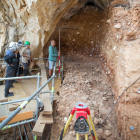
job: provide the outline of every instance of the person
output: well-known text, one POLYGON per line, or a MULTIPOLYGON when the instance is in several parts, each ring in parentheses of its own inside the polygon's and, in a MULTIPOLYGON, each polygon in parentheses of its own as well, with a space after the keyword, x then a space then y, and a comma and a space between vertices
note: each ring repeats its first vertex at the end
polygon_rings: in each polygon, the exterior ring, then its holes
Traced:
POLYGON ((24 69, 24 76, 27 76, 29 73, 29 67, 31 56, 30 43, 29 41, 25 41, 25 48, 23 48, 21 54, 22 58, 22 62, 24 69))
POLYGON ((56 44, 55 40, 51 40, 51 45, 49 47, 49 78, 51 78, 53 71, 53 67, 56 66, 56 60, 59 55, 60 57, 60 52, 57 51, 57 47, 55 46, 56 44))
MULTIPOLYGON (((18 53, 19 49, 20 48, 13 43, 13 45, 10 50, 11 50, 11 54, 10 52, 9 54, 4 56, 4 59, 8 64, 6 71, 6 77, 14 77, 15 76, 15 72, 17 68, 17 61, 16 54, 18 53)), ((13 92, 9 92, 9 90, 14 81, 15 80, 7 80, 7 82, 5 84, 5 97, 13 96, 14 95, 13 92)))
MULTIPOLYGON (((17 68, 15 72, 15 77, 16 77, 18 72, 20 59, 20 55, 19 51, 16 55, 17 61, 17 68)), ((18 83, 17 79, 16 81, 15 79, 14 83, 18 83)), ((19 74, 18 76, 20 76, 19 74)))
MULTIPOLYGON (((17 54, 16 53, 17 63, 17 68, 15 72, 15 76, 16 78, 17 74, 19 66, 20 59, 20 55, 19 50, 17 54)), ((15 45, 19 47, 19 46, 18 42, 15 42, 15 45)), ((14 82, 14 83, 18 83, 16 79, 14 82)))
POLYGON ((11 52, 12 45, 13 47, 15 44, 15 42, 11 42, 9 45, 9 49, 6 51, 6 55, 9 55, 11 52))
MULTIPOLYGON (((12 52, 11 51, 12 46, 18 46, 19 48, 18 42, 12 42, 9 44, 9 48, 6 52, 6 55, 8 55, 12 52)), ((19 62, 19 60, 20 56, 19 51, 16 55, 19 62)), ((15 78, 16 76, 16 72, 17 74, 18 66, 15 72, 15 78)), ((14 80, 15 83, 17 83, 17 80, 14 80)), ((12 88, 15 86, 11 85, 11 89, 12 88)), ((19 63, 18 61, 17 66, 19 63)))

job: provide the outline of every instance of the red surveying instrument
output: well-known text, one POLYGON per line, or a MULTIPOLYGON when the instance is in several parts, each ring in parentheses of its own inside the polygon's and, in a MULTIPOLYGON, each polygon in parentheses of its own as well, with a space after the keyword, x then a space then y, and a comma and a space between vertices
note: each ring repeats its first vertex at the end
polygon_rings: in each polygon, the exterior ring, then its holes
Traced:
POLYGON ((88 133, 90 129, 91 135, 93 140, 98 140, 94 125, 90 114, 90 111, 86 104, 82 103, 83 102, 78 102, 72 110, 68 120, 60 136, 59 140, 62 140, 66 132, 73 117, 76 111, 76 119, 77 119, 75 123, 74 128, 76 132, 76 140, 79 140, 79 134, 85 134, 85 140, 88 140, 88 133), (90 124, 91 124, 92 127, 90 127, 90 124), (89 122, 90 119, 90 123, 89 122))

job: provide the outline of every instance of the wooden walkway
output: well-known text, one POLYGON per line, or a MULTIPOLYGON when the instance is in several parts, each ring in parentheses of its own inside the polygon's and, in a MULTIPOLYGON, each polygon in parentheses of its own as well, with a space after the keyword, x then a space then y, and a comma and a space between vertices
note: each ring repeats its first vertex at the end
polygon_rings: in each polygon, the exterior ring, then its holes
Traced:
MULTIPOLYGON (((0 88, 0 102, 6 101, 10 101, 20 99, 26 98, 33 94, 37 89, 37 78, 32 78, 34 79, 24 80, 18 80, 18 83, 14 83, 14 88, 11 88, 10 91, 14 93, 14 96, 6 98, 4 97, 4 93, 5 85, 1 85, 0 88)), ((35 135, 40 136, 42 135, 46 124, 50 124, 53 123, 53 118, 52 116, 53 112, 51 104, 51 100, 50 95, 51 94, 48 93, 40 95, 40 97, 44 104, 44 111, 40 113, 38 120, 34 128, 32 133, 35 135)), ((33 100, 25 107, 27 108, 23 109, 21 113, 27 113, 25 119, 27 119, 34 115, 31 113, 36 111, 36 102, 37 101, 33 100), (27 114, 29 114, 31 114, 28 116, 28 115, 27 114), (27 112, 30 112, 28 113, 27 112)), ((2 113, 0 110, 0 117, 3 118, 17 108, 21 103, 20 101, 20 103, 16 103, 7 105, 5 105, 6 110, 5 108, 6 113, 2 113)), ((44 65, 42 65, 40 66, 41 70, 41 74, 42 78, 41 77, 41 82, 40 86, 44 84, 47 80, 46 70, 44 65)), ((59 78, 57 76, 55 79, 55 85, 54 87, 56 92, 59 92, 60 90, 61 80, 57 79, 59 78)), ((50 91, 52 88, 52 82, 51 82, 41 91, 50 91)), ((59 96, 55 94, 55 101, 58 97, 59 96)), ((0 119, 1 122, 3 120, 1 119, 0 119)))

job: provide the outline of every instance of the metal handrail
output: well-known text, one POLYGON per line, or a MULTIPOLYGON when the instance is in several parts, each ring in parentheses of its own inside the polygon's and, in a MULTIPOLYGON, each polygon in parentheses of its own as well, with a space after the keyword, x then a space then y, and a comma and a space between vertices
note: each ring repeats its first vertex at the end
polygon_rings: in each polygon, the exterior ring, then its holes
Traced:
MULTIPOLYGON (((34 78, 38 78, 38 75, 34 75, 32 76, 27 76, 15 77, 10 77, 4 78, 0 78, 0 81, 5 80, 12 80, 21 79, 34 78)), ((41 77, 40 75, 39 77, 41 77)))
MULTIPOLYGON (((25 108, 28 103, 33 99, 34 99, 35 96, 39 96, 38 95, 43 88, 52 80, 53 80, 52 84, 53 88, 52 86, 51 103, 53 101, 54 85, 55 71, 55 67, 54 65, 54 70, 53 75, 47 82, 40 87, 39 88, 40 82, 40 77, 41 76, 37 75, 38 79, 37 91, 33 93, 30 97, 25 100, 24 101, 20 106, 7 117, 4 121, 0 123, 0 131, 2 129, 3 130, 7 129, 7 126, 4 125, 8 124, 21 110, 25 108)), ((8 79, 6 78, 0 78, 3 79, 8 79)), ((13 77, 10 79, 14 78, 16 77, 13 77)), ((23 76, 22 79, 24 79, 23 76)), ((30 75, 29 77, 31 77, 30 75)), ((27 79, 27 76, 26 77, 27 79)))
MULTIPOLYGON (((33 60, 44 59, 49 59, 47 58, 32 58, 33 60)), ((4 61, 4 58, 0 58, 0 61, 4 61)), ((19 59, 21 59, 20 57, 19 59)))
POLYGON ((35 92, 25 101, 14 111, 2 122, 0 124, 0 130, 14 118, 22 109, 24 109, 29 102, 43 89, 55 76, 54 74, 48 81, 44 84, 35 92))
POLYGON ((35 119, 28 119, 30 120, 25 120, 18 123, 19 124, 15 123, 12 124, 8 125, 6 125, 5 128, 4 126, 2 130, 3 130, 14 127, 18 125, 26 124, 27 123, 35 121, 35 119))
POLYGON ((28 99, 26 98, 24 99, 16 100, 5 102, 0 103, 0 105, 3 105, 15 103, 25 101, 28 99))

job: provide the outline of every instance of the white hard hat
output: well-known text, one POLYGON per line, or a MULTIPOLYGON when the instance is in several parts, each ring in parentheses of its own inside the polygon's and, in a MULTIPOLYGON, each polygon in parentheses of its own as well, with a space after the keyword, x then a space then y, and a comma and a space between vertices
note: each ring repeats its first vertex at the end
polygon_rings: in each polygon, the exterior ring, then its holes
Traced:
POLYGON ((18 42, 12 42, 9 44, 9 48, 12 48, 14 46, 18 46, 19 48, 19 46, 18 42))
POLYGON ((20 49, 19 48, 19 47, 15 45, 11 47, 11 52, 15 52, 20 49))
POLYGON ((11 42, 9 45, 9 48, 12 48, 15 44, 15 42, 11 42))

